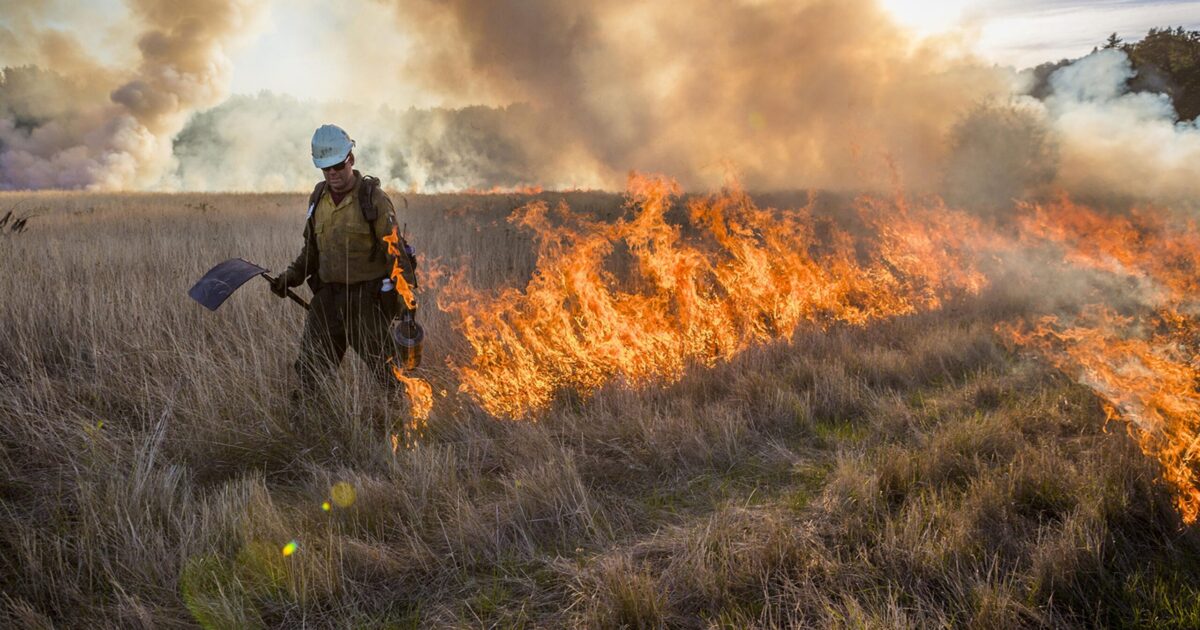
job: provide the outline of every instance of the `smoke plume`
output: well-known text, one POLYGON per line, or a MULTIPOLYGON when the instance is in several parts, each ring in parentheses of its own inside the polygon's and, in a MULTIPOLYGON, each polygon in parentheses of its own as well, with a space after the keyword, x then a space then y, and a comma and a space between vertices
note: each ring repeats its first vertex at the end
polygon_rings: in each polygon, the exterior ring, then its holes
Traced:
POLYGON ((942 192, 945 200, 953 206, 967 208, 982 214, 997 215, 1011 211, 1014 200, 1040 196, 1053 191, 1058 167, 1059 144, 1037 104, 1022 102, 988 102, 978 106, 960 120, 951 131, 942 192))
POLYGON ((1200 180, 1195 175, 1195 165, 1200 162, 1200 130, 1194 121, 1177 123, 1173 105, 1167 95, 1147 92, 1131 93, 1127 84, 1135 75, 1127 55, 1119 50, 1101 50, 1057 71, 1050 78, 1051 93, 1043 103, 1044 116, 1057 135, 1062 150, 1058 184, 1067 191, 1115 194, 1133 198, 1172 202, 1194 199, 1200 191, 1200 180))
POLYGON ((567 0, 536 0, 513 5, 482 0, 395 0, 391 3, 400 21, 421 43, 406 69, 431 89, 471 102, 528 101, 545 112, 546 124, 557 128, 600 167, 599 178, 617 187, 628 169, 670 173, 691 188, 720 183, 729 163, 737 167, 748 186, 858 188, 889 182, 881 155, 893 158, 906 184, 923 188, 933 183, 944 152, 944 138, 952 123, 981 99, 1010 93, 1009 75, 963 56, 954 40, 916 42, 870 0, 634 2, 630 0, 584 3, 567 0))
POLYGON ((7 60, 32 50, 31 65, 5 68, 0 76, 0 188, 92 188, 109 189, 153 187, 172 166, 171 141, 194 111, 215 105, 225 97, 231 68, 225 53, 233 41, 251 31, 261 7, 259 0, 130 0, 127 30, 136 24, 135 49, 110 51, 122 69, 99 62, 100 54, 76 36, 92 29, 76 20, 71 32, 44 27, 65 9, 56 2, 5 3, 5 15, 12 24, 0 34, 0 48, 7 60))
POLYGON ((325 122, 338 120, 356 140, 355 155, 361 167, 391 188, 436 192, 472 188, 513 187, 537 182, 562 187, 599 185, 557 167, 562 138, 546 132, 536 109, 521 104, 495 108, 479 106, 456 109, 396 110, 386 106, 374 108, 343 102, 319 103, 265 93, 254 96, 235 96, 219 106, 196 115, 177 138, 173 149, 177 168, 164 180, 168 188, 192 190, 297 190, 309 187, 320 178, 309 157, 309 142, 313 129, 325 122))
POLYGON ((1166 200, 1194 197, 1198 187, 1188 169, 1200 155, 1200 132, 1194 123, 1175 124, 1167 96, 1128 91, 1133 69, 1121 51, 1107 50, 1057 68, 1035 97, 1022 95, 1020 74, 973 59, 959 34, 919 40, 897 26, 873 0, 699 0, 687 2, 532 0, 515 4, 468 0, 360 0, 345 7, 350 17, 321 26, 314 45, 346 72, 312 77, 314 83, 328 80, 330 99, 317 102, 270 94, 228 98, 230 48, 252 35, 269 0, 128 0, 125 17, 101 29, 104 15, 57 0, 0 3, 5 19, 0 31, 0 188, 57 188, 231 190, 304 190, 318 177, 307 158, 311 130, 325 122, 341 123, 358 141, 360 164, 393 187, 430 191, 527 185, 619 189, 630 169, 668 174, 692 190, 718 186, 733 169, 748 188, 864 190, 891 187, 895 177, 910 189, 943 193, 954 204, 1002 211, 1015 198, 1054 189, 1166 200), (443 107, 415 109, 409 103, 443 103, 443 107))

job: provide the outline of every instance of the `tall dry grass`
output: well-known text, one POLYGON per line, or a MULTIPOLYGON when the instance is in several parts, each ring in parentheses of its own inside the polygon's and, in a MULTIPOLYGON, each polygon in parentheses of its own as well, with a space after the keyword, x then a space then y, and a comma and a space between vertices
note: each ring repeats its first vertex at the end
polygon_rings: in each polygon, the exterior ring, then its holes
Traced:
MULTIPOLYGON (((427 289, 422 320, 428 331, 425 374, 439 392, 427 436, 417 449, 393 454, 386 434, 406 410, 349 357, 324 403, 294 424, 287 397, 303 312, 254 281, 212 314, 187 299, 185 290, 213 263, 238 255, 277 269, 295 255, 303 220, 301 195, 104 195, 0 194, 0 205, 44 208, 23 234, 0 237, 0 625, 18 627, 795 627, 939 627, 1200 626, 1200 540, 1180 523, 1152 465, 1120 431, 1106 432, 1103 410, 1086 389, 999 345, 991 332, 995 321, 1041 307, 1038 289, 1002 283, 988 294, 943 310, 859 329, 800 332, 793 341, 760 348, 714 369, 696 369, 677 384, 635 392, 615 383, 589 399, 564 394, 538 423, 498 422, 456 395, 444 359, 466 351, 427 289), (343 490, 329 512, 321 508, 338 482, 353 488, 352 504, 343 490), (299 548, 288 557, 280 549, 294 539, 299 548)), ((396 196, 401 218, 424 257, 448 264, 470 255, 472 280, 485 286, 522 282, 534 264, 527 239, 503 220, 524 199, 512 196, 396 196)), ((609 217, 620 212, 615 195, 569 194, 573 207, 609 217)))

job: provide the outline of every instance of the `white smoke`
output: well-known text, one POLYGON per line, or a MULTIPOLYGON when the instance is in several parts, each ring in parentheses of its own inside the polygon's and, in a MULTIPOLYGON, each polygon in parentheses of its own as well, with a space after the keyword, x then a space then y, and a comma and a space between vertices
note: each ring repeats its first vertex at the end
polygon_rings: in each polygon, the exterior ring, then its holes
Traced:
POLYGON ((263 92, 255 96, 235 96, 216 108, 197 114, 177 137, 174 146, 175 168, 162 180, 163 188, 205 191, 246 191, 305 190, 321 177, 309 158, 309 139, 316 126, 330 121, 344 127, 355 140, 357 167, 382 179, 386 187, 427 192, 540 184, 558 188, 599 186, 597 182, 581 179, 562 161, 563 140, 542 128, 540 113, 528 106, 518 105, 500 108, 474 107, 457 109, 397 110, 384 106, 374 108, 348 103, 318 103, 263 92))
MULTIPOLYGON (((48 26, 63 9, 58 3, 40 2, 17 5, 10 14, 15 26, 0 33, 0 49, 30 53, 33 65, 5 68, 0 75, 0 189, 57 188, 118 189, 153 187, 172 169, 172 140, 193 112, 218 104, 227 94, 231 71, 227 51, 234 43, 252 33, 263 9, 263 0, 129 0, 126 31, 132 36, 108 56, 126 63, 127 70, 112 68, 99 61, 107 51, 89 50, 83 41, 69 32, 48 26)), ((74 24, 75 30, 86 31, 88 25, 74 24)))
POLYGON ((1200 131, 1195 122, 1176 122, 1176 111, 1166 94, 1129 92, 1127 83, 1135 74, 1128 56, 1120 50, 1107 49, 1099 51, 1055 72, 1050 79, 1051 94, 1042 105, 1045 117, 1058 139, 1060 149, 1059 186, 1072 193, 1117 194, 1133 198, 1172 202, 1188 200, 1200 193, 1200 177, 1196 177, 1196 167, 1200 162, 1200 131))

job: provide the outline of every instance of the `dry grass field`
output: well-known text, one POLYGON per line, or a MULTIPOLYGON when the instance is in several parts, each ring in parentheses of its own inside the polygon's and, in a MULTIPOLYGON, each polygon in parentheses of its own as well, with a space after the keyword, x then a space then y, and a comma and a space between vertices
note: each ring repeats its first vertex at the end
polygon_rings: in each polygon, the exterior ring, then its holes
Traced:
MULTIPOLYGON (((294 423, 288 397, 303 312, 255 279, 213 314, 186 298, 187 288, 214 263, 238 255, 278 270, 299 248, 304 195, 0 194, 0 208, 36 215, 22 234, 0 232, 0 626, 28 628, 480 627, 723 628, 770 627, 1200 627, 1200 536, 1182 521, 1156 460, 1145 456, 1091 390, 997 336, 995 325, 1073 298, 1061 286, 999 281, 934 310, 857 325, 809 327, 660 385, 629 387, 618 379, 591 396, 563 392, 533 421, 497 420, 463 394, 446 358, 464 360, 470 349, 449 315, 436 308, 439 281, 431 277, 422 299, 427 337, 423 375, 433 386, 436 404, 417 448, 393 452, 388 431, 407 414, 407 402, 373 384, 357 358, 348 356, 326 402, 294 423)), ((523 286, 536 264, 528 235, 503 220, 526 196, 393 196, 427 270, 452 267, 469 255, 469 281, 480 287, 523 286)), ((622 213, 619 195, 565 193, 572 207, 604 221, 622 213)))

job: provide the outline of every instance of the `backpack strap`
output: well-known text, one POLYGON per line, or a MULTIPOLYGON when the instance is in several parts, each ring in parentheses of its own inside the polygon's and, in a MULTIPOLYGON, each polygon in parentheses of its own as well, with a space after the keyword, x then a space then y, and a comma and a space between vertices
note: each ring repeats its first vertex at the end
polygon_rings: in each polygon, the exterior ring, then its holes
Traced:
POLYGON ((320 200, 324 192, 326 185, 326 181, 322 180, 316 184, 312 193, 310 194, 306 220, 306 228, 311 232, 312 225, 314 220, 315 207, 320 200))
POLYGON ((368 259, 371 263, 377 258, 379 251, 379 243, 374 224, 378 217, 378 210, 374 203, 374 195, 380 184, 380 180, 372 176, 363 176, 359 188, 359 205, 364 219, 369 227, 372 238, 372 247, 368 259))
MULTIPOLYGON (((326 186, 326 182, 322 179, 314 188, 313 192, 310 194, 305 227, 305 233, 306 249, 311 247, 315 248, 315 236, 313 228, 314 222, 315 209, 324 193, 326 186)), ((305 270, 309 274, 306 281, 314 295, 320 291, 321 283, 317 269, 305 270)))

